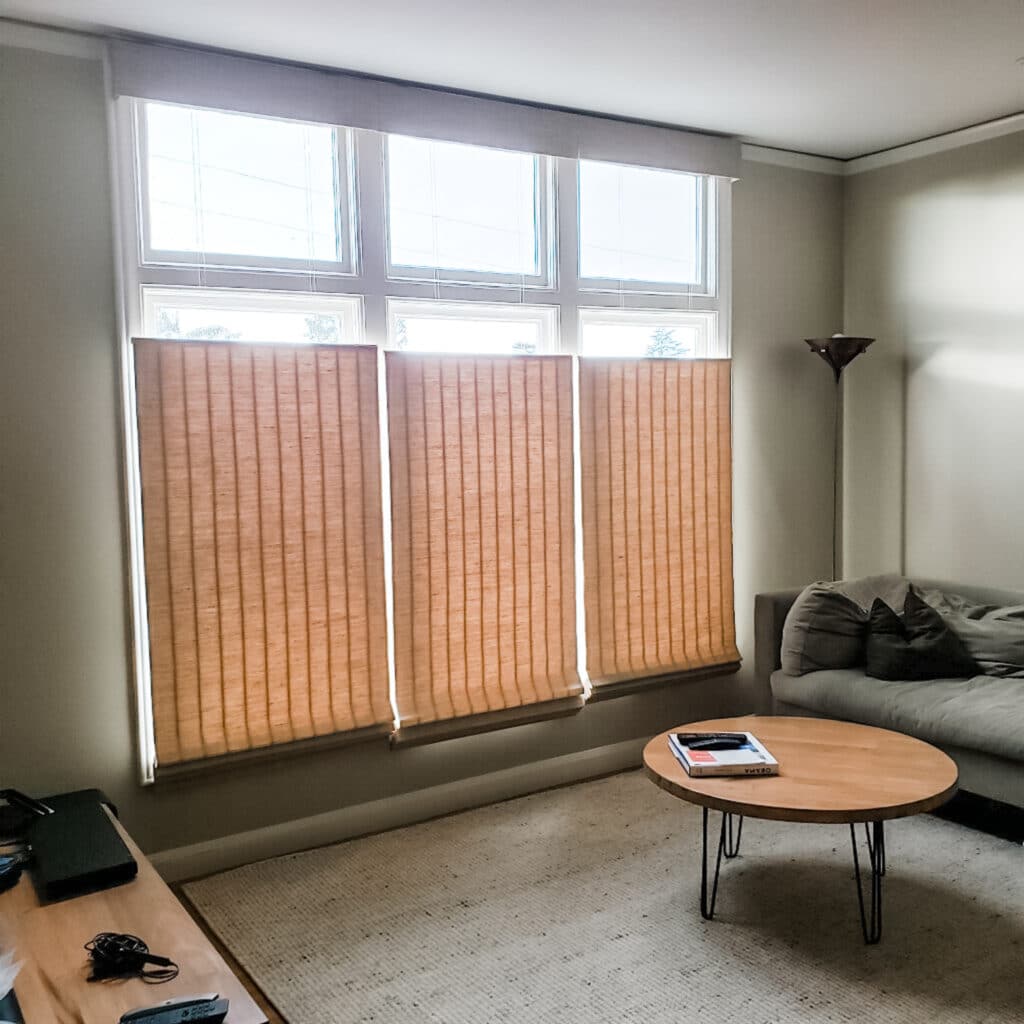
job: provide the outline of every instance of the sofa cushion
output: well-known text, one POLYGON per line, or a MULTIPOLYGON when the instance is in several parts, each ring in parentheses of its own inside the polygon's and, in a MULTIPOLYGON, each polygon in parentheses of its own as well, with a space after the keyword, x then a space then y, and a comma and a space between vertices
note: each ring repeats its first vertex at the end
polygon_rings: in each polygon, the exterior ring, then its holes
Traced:
POLYGON ((981 675, 966 679, 945 679, 922 681, 890 681, 871 678, 856 668, 815 672, 796 677, 777 670, 769 677, 774 698, 822 715, 900 731, 936 744, 972 749, 1017 761, 1024 761, 1024 693, 1020 681, 981 675))
POLYGON ((984 674, 988 675, 1024 679, 1024 605, 999 606, 979 603, 955 593, 949 593, 936 589, 929 589, 922 592, 923 599, 937 611, 961 640, 984 674))
POLYGON ((906 596, 902 619, 880 598, 876 598, 871 608, 866 645, 866 675, 885 680, 923 680, 946 677, 968 678, 977 674, 980 670, 957 635, 952 631, 938 612, 912 590, 906 596))
POLYGON ((892 574, 859 579, 812 583, 803 590, 790 609, 783 628, 780 663, 783 671, 795 676, 824 669, 853 667, 864 664, 868 612, 875 598, 880 598, 891 606, 902 607, 909 589, 908 580, 892 574))

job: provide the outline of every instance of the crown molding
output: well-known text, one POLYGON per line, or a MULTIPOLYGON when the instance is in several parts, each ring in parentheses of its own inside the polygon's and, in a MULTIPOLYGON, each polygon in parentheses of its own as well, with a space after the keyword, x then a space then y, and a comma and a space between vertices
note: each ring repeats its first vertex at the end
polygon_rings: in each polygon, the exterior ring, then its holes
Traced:
POLYGON ((1022 112, 863 156, 849 159, 830 158, 747 143, 741 144, 741 159, 833 175, 850 176, 956 149, 1024 131, 1024 112, 1022 112))
POLYGON ((959 148, 1024 131, 1024 112, 994 120, 846 161, 843 173, 849 176, 959 148))
POLYGON ((842 160, 752 144, 741 143, 741 160, 777 165, 789 168, 833 175, 844 175, 846 162, 842 160))

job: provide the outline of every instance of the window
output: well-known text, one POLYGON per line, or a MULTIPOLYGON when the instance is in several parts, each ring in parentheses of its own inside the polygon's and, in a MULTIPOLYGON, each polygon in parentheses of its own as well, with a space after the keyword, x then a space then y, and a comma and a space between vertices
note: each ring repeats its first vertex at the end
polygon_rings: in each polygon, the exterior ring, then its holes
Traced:
POLYGON ((536 354, 557 351, 557 307, 490 305, 479 303, 446 303, 427 300, 389 300, 389 348, 401 351, 429 353, 502 354, 536 354))
POLYGON ((712 354, 712 340, 715 336, 717 313, 699 312, 644 310, 580 309, 580 353, 585 356, 608 356, 638 358, 701 358, 712 354))
POLYGON ((720 258, 719 237, 728 234, 728 190, 705 176, 442 141, 155 102, 123 100, 120 109, 130 146, 123 174, 137 186, 124 211, 133 259, 127 271, 140 287, 129 293, 128 322, 151 336, 358 343, 425 352, 540 353, 698 358, 728 354, 728 265, 720 258))
POLYGON ((148 288, 143 288, 143 332, 147 337, 198 340, 263 341, 267 342, 353 344, 363 341, 361 300, 355 296, 320 296, 194 288, 148 288))
POLYGON ((517 279, 538 285, 547 279, 547 190, 542 179, 548 163, 537 155, 391 135, 386 140, 389 265, 394 276, 437 276, 444 279, 517 279))
POLYGON ((272 261, 346 265, 345 237, 347 213, 341 200, 345 181, 345 131, 330 127, 147 102, 142 108, 138 126, 142 164, 144 239, 146 260, 221 265, 253 265, 272 261))
POLYGON ((285 744, 391 734, 395 742, 417 742, 579 710, 590 694, 666 673, 715 670, 736 662, 732 603, 728 264, 718 240, 729 237, 729 189, 704 176, 123 98, 121 178, 135 186, 122 197, 128 333, 137 343, 124 348, 143 778, 152 782, 157 768, 285 744))
POLYGON ((595 283, 621 282, 623 287, 636 288, 643 284, 657 286, 653 290, 680 289, 705 290, 707 282, 703 229, 706 221, 704 180, 695 175, 582 160, 579 164, 579 272, 582 279, 595 283))

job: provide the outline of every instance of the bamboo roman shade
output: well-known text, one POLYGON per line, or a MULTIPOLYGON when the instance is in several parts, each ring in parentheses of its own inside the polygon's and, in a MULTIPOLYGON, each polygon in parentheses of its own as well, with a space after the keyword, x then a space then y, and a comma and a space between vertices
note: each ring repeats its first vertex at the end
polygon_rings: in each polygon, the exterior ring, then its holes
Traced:
POLYGON ((408 728, 431 722, 504 711, 572 698, 583 691, 577 668, 574 548, 572 366, 570 357, 484 357, 426 356, 386 353, 390 442, 396 683, 400 720, 399 739, 408 728))
POLYGON ((580 359, 582 501, 588 670, 595 685, 737 663, 733 603, 731 508, 730 369, 729 360, 580 359))
POLYGON ((387 727, 391 720, 388 690, 376 350, 371 348, 143 340, 134 344, 153 713, 158 763, 165 765, 339 732, 387 727))

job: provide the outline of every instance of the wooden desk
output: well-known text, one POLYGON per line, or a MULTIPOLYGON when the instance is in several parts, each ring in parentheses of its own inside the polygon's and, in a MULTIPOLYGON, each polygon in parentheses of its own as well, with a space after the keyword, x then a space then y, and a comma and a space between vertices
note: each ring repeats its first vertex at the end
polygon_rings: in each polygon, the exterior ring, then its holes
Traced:
POLYGON ((40 905, 30 878, 24 876, 15 888, 0 896, 0 909, 5 937, 14 942, 18 957, 24 963, 14 988, 27 1024, 116 1024, 125 1011, 180 996, 217 992, 230 1001, 226 1024, 267 1024, 267 1019, 243 985, 123 828, 116 824, 139 866, 137 879, 124 885, 57 903, 40 905), (134 980, 89 983, 85 942, 102 931, 127 932, 143 938, 155 953, 169 957, 180 966, 180 974, 172 981, 156 985, 134 980))

